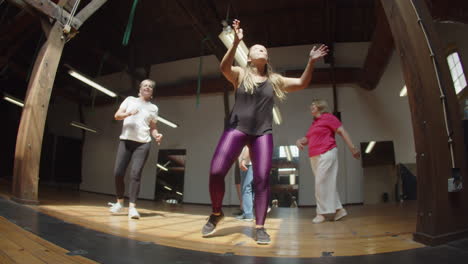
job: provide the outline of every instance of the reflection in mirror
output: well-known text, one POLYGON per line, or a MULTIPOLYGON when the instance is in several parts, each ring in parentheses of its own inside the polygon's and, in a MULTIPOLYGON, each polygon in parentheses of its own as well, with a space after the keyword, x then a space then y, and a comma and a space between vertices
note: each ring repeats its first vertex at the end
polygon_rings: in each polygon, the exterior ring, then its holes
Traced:
POLYGON ((184 178, 185 169, 186 149, 164 149, 159 150, 156 174, 155 201, 163 201, 170 204, 177 204, 183 202, 184 178))
POLYGON ((299 179, 299 151, 296 145, 292 145, 290 146, 283 146, 275 147, 273 155, 271 175, 270 174, 271 200, 272 207, 297 207, 299 179))

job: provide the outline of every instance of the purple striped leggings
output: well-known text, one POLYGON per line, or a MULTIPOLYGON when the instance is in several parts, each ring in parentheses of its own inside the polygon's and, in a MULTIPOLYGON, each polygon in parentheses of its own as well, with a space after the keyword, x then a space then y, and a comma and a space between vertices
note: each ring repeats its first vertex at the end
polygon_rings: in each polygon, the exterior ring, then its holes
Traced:
POLYGON ((254 184, 256 225, 264 225, 265 219, 267 213, 269 194, 269 178, 271 166, 273 146, 273 139, 272 134, 267 134, 259 136, 248 135, 236 129, 229 129, 224 131, 218 144, 211 163, 209 185, 210 195, 214 214, 220 212, 225 191, 225 186, 224 179, 228 171, 240 154, 245 145, 249 146, 253 170, 254 184))

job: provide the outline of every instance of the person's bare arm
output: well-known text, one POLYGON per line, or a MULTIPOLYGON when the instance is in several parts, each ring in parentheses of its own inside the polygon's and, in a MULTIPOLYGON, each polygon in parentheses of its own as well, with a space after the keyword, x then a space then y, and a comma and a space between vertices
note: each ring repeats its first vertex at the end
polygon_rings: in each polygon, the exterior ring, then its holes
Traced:
POLYGON ((305 149, 304 148, 308 143, 308 139, 305 137, 303 137, 299 139, 296 142, 296 146, 301 150, 305 149))
POLYGON ((220 64, 220 69, 222 73, 226 78, 227 80, 231 82, 236 89, 239 83, 238 80, 242 77, 243 73, 243 69, 237 66, 233 66, 234 59, 238 45, 243 38, 243 31, 240 27, 240 20, 234 20, 233 24, 233 28, 235 31, 234 37, 233 44, 228 50, 224 56, 220 64))
POLYGON ((156 122, 152 121, 150 124, 150 133, 156 141, 159 146, 162 140, 163 135, 162 134, 158 132, 156 122))
POLYGON ((239 156, 239 167, 242 171, 246 171, 248 170, 247 163, 250 163, 250 158, 249 149, 247 146, 243 148, 243 150, 239 156))
POLYGON ((119 108, 114 115, 115 120, 122 120, 132 115, 134 115, 138 113, 138 110, 128 111, 128 113, 126 108, 119 108))
POLYGON ((321 45, 319 48, 313 47, 309 55, 309 59, 306 67, 303 73, 300 78, 283 77, 284 85, 283 89, 287 92, 291 92, 301 90, 307 87, 312 79, 312 74, 314 69, 314 65, 316 61, 328 54, 328 47, 325 45, 321 45))
POLYGON ((343 126, 342 126, 337 129, 336 133, 340 135, 343 139, 348 147, 354 158, 359 159, 360 157, 360 153, 359 149, 355 147, 348 133, 344 128, 343 126))

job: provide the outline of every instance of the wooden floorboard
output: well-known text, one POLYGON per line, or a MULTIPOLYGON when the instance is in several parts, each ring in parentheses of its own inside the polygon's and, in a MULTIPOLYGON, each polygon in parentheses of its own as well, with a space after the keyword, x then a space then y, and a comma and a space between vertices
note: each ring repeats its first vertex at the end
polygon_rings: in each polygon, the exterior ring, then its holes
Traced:
MULTIPOLYGON (((224 208, 226 219, 218 226, 218 232, 211 238, 201 238, 201 230, 211 210, 210 206, 196 205, 173 205, 151 201, 138 201, 139 212, 142 216, 140 220, 129 220, 126 211, 119 215, 111 215, 108 211, 107 202, 114 200, 113 196, 66 190, 42 189, 40 193, 40 206, 29 206, 34 209, 67 222, 79 225, 93 230, 146 242, 151 242, 161 245, 185 249, 223 254, 228 253, 244 256, 283 257, 320 257, 327 254, 335 256, 346 256, 367 255, 413 249, 424 246, 411 240, 416 224, 416 202, 391 203, 376 205, 363 205, 347 206, 348 216, 337 222, 330 221, 320 224, 313 224, 312 220, 315 215, 315 208, 274 208, 267 218, 266 227, 272 239, 272 244, 265 246, 257 245, 254 240, 254 223, 240 221, 231 216, 235 208, 224 208)), ((8 197, 8 192, 0 190, 2 197, 8 197)))
POLYGON ((16 263, 20 264, 45 263, 76 264, 84 263, 86 264, 97 263, 81 256, 70 256, 66 254, 68 251, 40 238, 33 234, 19 227, 0 216, 0 263, 16 263))
POLYGON ((0 263, 5 264, 11 264, 16 263, 15 261, 3 252, 4 251, 0 249, 0 263))

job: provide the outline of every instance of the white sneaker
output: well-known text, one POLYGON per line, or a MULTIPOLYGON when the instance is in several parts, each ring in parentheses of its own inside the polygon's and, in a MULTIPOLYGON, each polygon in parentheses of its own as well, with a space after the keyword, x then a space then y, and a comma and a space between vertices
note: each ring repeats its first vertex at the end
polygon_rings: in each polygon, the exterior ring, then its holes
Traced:
POLYGON ((315 224, 317 224, 321 223, 325 221, 325 217, 322 215, 317 215, 313 220, 312 222, 315 224))
POLYGON ((338 212, 336 212, 334 219, 334 221, 337 221, 341 219, 347 215, 347 211, 343 208, 341 209, 339 209, 338 212))
POLYGON ((111 206, 109 210, 113 214, 122 212, 123 208, 123 207, 118 201, 117 203, 113 203, 109 202, 108 205, 111 206))
POLYGON ((128 217, 131 219, 139 219, 140 217, 140 215, 136 209, 137 208, 131 207, 129 207, 129 212, 128 217))

